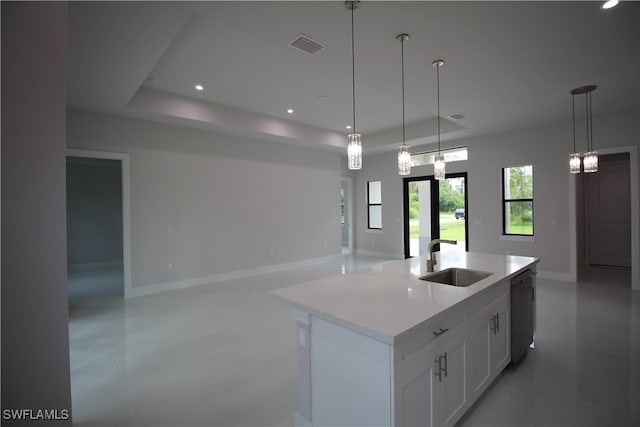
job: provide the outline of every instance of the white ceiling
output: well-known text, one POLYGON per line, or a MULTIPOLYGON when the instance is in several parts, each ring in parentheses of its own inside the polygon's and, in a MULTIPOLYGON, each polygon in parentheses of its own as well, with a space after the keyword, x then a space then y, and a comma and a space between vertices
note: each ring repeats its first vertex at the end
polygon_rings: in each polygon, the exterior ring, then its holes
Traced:
MULTIPOLYGON (((255 2, 69 2, 69 61, 68 104, 73 107, 142 118, 331 149, 345 146, 346 125, 352 122, 350 15, 343 2, 255 2), (301 33, 327 46, 315 55, 308 55, 287 45, 301 33), (197 82, 205 86, 203 93, 193 89, 197 82)), ((593 96, 594 115, 635 109, 640 99, 640 2, 624 2, 608 12, 600 8, 601 2, 400 2, 364 1, 355 12, 355 41, 357 128, 363 135, 364 153, 394 148, 401 139, 401 43, 395 37, 402 32, 411 35, 405 46, 405 66, 407 138, 414 146, 434 142, 436 102, 434 58, 446 60, 441 72, 441 117, 462 112, 466 117, 458 121, 444 120, 443 138, 455 138, 537 125, 571 118, 571 88, 588 84, 599 85, 593 96)))

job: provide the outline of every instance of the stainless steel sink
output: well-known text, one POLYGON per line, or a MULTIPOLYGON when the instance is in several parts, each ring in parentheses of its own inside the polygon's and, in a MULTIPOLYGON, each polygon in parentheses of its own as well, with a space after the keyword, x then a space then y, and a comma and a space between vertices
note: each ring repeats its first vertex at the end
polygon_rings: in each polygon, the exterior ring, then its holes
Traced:
POLYGON ((477 270, 458 268, 449 268, 436 272, 430 273, 424 276, 420 277, 420 280, 439 283, 454 286, 465 287, 473 284, 491 275, 493 273, 477 270))

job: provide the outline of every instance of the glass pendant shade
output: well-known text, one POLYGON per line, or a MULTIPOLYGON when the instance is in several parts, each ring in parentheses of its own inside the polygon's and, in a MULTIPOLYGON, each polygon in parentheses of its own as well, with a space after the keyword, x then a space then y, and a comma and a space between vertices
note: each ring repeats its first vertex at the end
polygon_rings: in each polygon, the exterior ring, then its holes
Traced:
POLYGON ((583 167, 584 165, 584 172, 587 173, 597 172, 598 170, 598 159, 597 152, 595 151, 585 152, 583 163, 584 161, 583 167))
POLYGON ((410 146, 405 144, 401 144, 398 149, 398 171, 399 175, 409 175, 411 172, 411 161, 410 146))
POLYGON ((576 174, 580 173, 581 162, 581 158, 579 153, 573 153, 569 155, 569 163, 570 173, 572 174, 576 174))
POLYGON ((445 179, 445 166, 444 155, 440 154, 435 155, 434 162, 434 176, 436 180, 440 180, 445 179))
POLYGON ((358 170, 362 168, 362 154, 361 133, 352 133, 347 135, 348 143, 348 168, 351 170, 358 170))

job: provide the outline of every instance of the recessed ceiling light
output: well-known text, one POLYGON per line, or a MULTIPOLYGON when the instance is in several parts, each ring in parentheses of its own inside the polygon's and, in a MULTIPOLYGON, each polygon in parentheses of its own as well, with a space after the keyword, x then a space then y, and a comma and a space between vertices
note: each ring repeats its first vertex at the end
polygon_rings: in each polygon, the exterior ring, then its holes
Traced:
POLYGON ((195 84, 195 89, 199 91, 203 91, 204 89, 204 88, 201 84, 197 84, 196 86, 195 84))
POLYGON ((619 0, 607 0, 602 6, 603 9, 609 9, 614 7, 619 4, 619 0))
POLYGON ((289 109, 288 108, 287 113, 291 114, 295 111, 293 109, 289 109))
POLYGON ((350 129, 353 127, 351 125, 347 125, 346 128, 346 129, 350 129))

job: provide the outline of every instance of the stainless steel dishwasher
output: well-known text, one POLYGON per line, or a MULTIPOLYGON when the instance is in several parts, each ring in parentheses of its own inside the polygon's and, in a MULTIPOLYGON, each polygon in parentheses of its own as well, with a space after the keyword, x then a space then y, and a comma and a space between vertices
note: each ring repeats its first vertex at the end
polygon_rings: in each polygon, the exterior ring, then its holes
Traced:
POLYGON ((511 281, 511 363, 518 363, 527 353, 528 348, 533 341, 534 323, 534 300, 535 296, 534 289, 534 274, 533 270, 529 269, 516 276, 511 281))

